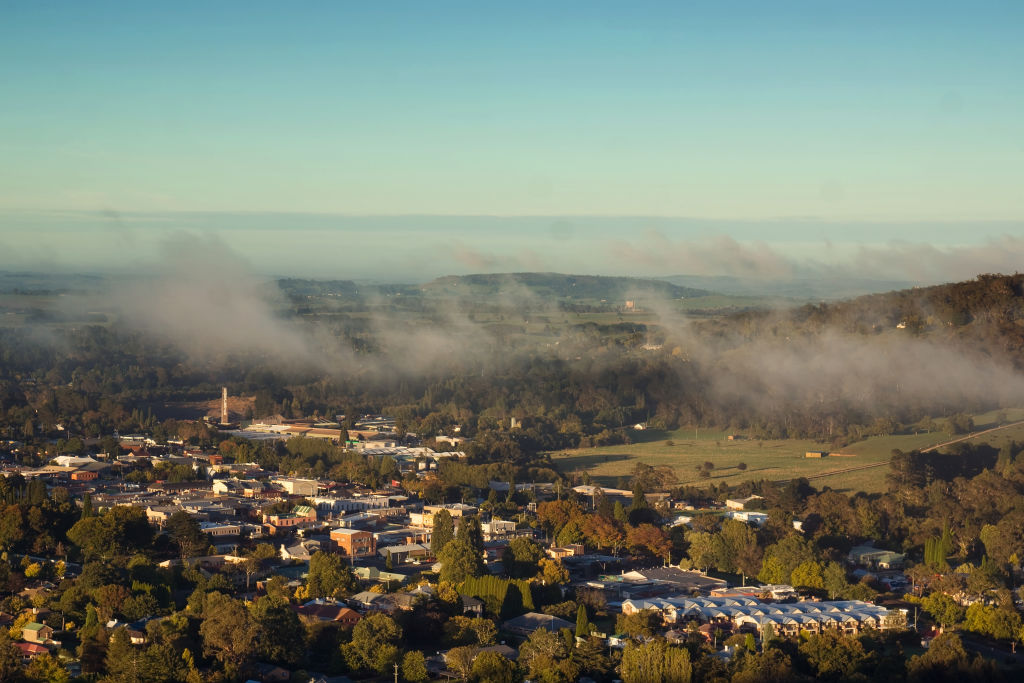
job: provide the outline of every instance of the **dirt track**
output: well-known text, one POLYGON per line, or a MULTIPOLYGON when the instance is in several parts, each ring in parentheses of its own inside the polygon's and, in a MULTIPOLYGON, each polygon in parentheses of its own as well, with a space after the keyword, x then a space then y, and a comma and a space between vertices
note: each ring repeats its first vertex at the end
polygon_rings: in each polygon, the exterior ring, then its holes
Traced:
MULTIPOLYGON (((1024 421, 1019 421, 976 432, 972 432, 965 436, 939 443, 921 450, 922 453, 927 453, 946 446, 965 441, 993 432, 1003 429, 1020 425, 1024 425, 1024 421)), ((809 480, 817 479, 840 474, 883 466, 888 466, 890 462, 884 461, 869 464, 835 470, 805 477, 809 480)))

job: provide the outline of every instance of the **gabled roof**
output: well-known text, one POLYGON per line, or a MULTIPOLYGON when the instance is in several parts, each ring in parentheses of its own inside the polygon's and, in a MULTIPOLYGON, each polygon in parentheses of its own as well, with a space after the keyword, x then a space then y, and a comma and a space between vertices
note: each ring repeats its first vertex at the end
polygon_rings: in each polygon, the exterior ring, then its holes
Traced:
POLYGON ((13 644, 22 651, 23 656, 45 654, 49 652, 47 648, 41 645, 35 643, 17 642, 13 644))

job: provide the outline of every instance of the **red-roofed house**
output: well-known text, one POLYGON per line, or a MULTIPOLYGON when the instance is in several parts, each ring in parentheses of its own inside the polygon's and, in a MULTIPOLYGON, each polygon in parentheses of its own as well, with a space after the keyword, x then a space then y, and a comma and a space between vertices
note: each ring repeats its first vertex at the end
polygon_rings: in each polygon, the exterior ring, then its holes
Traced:
POLYGON ((45 647, 36 643, 17 642, 13 644, 21 651, 21 656, 23 664, 27 664, 33 659, 41 655, 48 654, 49 650, 45 647))

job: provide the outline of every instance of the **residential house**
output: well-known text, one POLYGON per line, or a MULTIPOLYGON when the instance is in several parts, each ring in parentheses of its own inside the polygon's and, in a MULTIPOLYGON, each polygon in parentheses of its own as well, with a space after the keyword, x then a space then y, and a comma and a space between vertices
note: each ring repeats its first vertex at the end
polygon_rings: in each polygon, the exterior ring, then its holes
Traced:
POLYGON ((329 622, 338 623, 344 626, 354 626, 362 617, 359 613, 342 603, 329 599, 319 598, 293 608, 299 616, 308 622, 329 622))
POLYGON ((42 645, 36 643, 22 642, 17 642, 12 644, 20 650, 22 664, 27 666, 34 658, 50 653, 48 649, 42 645))
POLYGON ((28 622, 22 628, 22 637, 26 642, 33 643, 44 644, 51 640, 54 630, 50 626, 35 622, 28 622))
POLYGON ((158 528, 162 528, 169 517, 175 513, 183 510, 182 506, 174 505, 161 505, 157 506, 148 506, 146 509, 147 520, 152 524, 158 528))
POLYGON ((291 672, 287 669, 270 663, 257 663, 254 667, 260 683, 284 683, 290 680, 291 676, 291 672))
POLYGON ((291 546, 286 546, 281 543, 280 556, 283 561, 288 561, 309 562, 312 555, 321 550, 321 545, 318 540, 308 539, 291 546))
POLYGON ((560 559, 568 557, 579 556, 583 555, 585 551, 583 544, 570 544, 563 547, 553 547, 546 549, 546 554, 553 559, 560 559))
POLYGON ((493 652, 502 656, 511 661, 515 661, 518 659, 519 653, 516 649, 504 644, 498 644, 480 648, 478 653, 487 652, 493 652))
POLYGON ((358 608, 367 609, 371 608, 375 603, 383 597, 383 594, 371 591, 365 591, 355 594, 349 598, 349 603, 358 608))
POLYGON ((389 556, 393 563, 400 564, 410 561, 426 558, 429 554, 429 549, 421 544, 413 543, 408 544, 392 545, 378 548, 378 555, 386 560, 389 556))
POLYGON ((400 573, 384 571, 372 566, 360 566, 353 568, 353 572, 359 579, 363 581, 387 584, 395 581, 399 584, 403 584, 408 580, 408 576, 400 573))
POLYGON ((482 617, 484 613, 484 602, 476 597, 460 594, 460 597, 464 614, 470 614, 474 616, 482 617))

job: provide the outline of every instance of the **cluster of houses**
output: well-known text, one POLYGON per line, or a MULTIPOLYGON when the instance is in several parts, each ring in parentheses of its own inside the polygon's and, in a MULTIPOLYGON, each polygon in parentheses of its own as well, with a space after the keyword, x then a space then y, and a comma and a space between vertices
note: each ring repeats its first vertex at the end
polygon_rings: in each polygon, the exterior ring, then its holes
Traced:
MULTIPOLYGON (((317 599, 293 607, 303 621, 354 625, 368 613, 408 610, 434 593, 429 585, 419 585, 419 574, 440 568, 430 547, 436 515, 444 509, 457 526, 468 516, 481 516, 486 568, 493 575, 504 576, 503 553, 511 540, 522 535, 543 542, 540 530, 513 520, 484 516, 476 505, 461 503, 429 505, 394 487, 376 490, 319 480, 280 476, 250 464, 226 464, 218 454, 197 452, 180 445, 159 445, 145 439, 121 442, 130 453, 108 459, 62 455, 43 468, 21 468, 20 474, 69 487, 73 494, 91 493, 93 506, 134 505, 144 510, 152 526, 162 530, 172 515, 184 512, 197 521, 213 549, 188 561, 207 574, 238 566, 227 573, 240 591, 257 591, 272 575, 283 575, 293 588, 302 585, 312 556, 322 551, 341 555, 364 584, 376 586, 344 601, 317 599), (213 478, 131 485, 123 480, 126 470, 159 462, 203 467, 213 478), (255 539, 273 543, 276 555, 253 569, 239 549, 255 539)), ((700 572, 668 567, 636 568, 628 558, 587 551, 581 544, 556 545, 544 543, 547 556, 561 561, 571 579, 566 591, 583 590, 598 594, 609 609, 628 615, 648 610, 658 616, 668 637, 692 623, 709 639, 720 633, 752 632, 761 637, 836 629, 853 634, 867 628, 884 629, 903 623, 893 611, 866 602, 800 600, 791 586, 730 587, 726 582, 700 572)), ((459 453, 439 453, 393 439, 393 421, 377 417, 349 430, 350 446, 372 456, 391 456, 403 471, 430 477, 440 458, 459 457, 459 453)), ((538 629, 573 629, 575 625, 557 617, 530 612, 500 624, 505 633, 524 637, 538 629)), ((248 429, 279 438, 297 436, 333 439, 331 424, 296 422, 252 426, 248 429)), ((903 558, 898 554, 866 546, 850 551, 850 563, 868 570, 898 572, 903 558)), ((23 624, 20 648, 27 659, 54 648, 53 628, 35 620, 23 624)), ((756 525, 764 524, 768 516, 757 510, 758 496, 726 500, 722 515, 756 525)), ((516 490, 531 490, 539 499, 558 495, 552 484, 516 483, 516 490)), ((464 613, 482 616, 485 603, 473 595, 462 595, 464 613)), ((633 491, 603 488, 599 495, 628 505, 633 491)), ((595 486, 577 486, 574 493, 593 500, 599 493, 595 486)), ((490 482, 491 489, 507 493, 509 482, 490 482)), ((651 503, 665 502, 669 494, 648 494, 651 503)), ((624 643, 613 634, 606 637, 611 647, 624 643)), ((671 523, 687 524, 691 519, 683 514, 671 523)), ((537 510, 531 502, 523 514, 537 510)))

